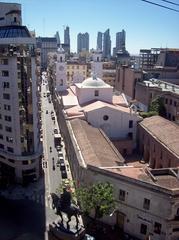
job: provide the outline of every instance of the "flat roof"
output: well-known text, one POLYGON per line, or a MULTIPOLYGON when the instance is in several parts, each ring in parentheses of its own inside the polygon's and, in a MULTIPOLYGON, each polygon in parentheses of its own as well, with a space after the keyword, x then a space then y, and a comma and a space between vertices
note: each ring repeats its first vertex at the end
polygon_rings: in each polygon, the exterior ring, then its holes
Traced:
POLYGON ((174 93, 179 94, 179 87, 178 85, 167 82, 161 80, 155 79, 149 79, 151 80, 146 80, 142 82, 140 82, 146 86, 155 88, 159 88, 161 90, 159 91, 166 92, 170 92, 174 93))

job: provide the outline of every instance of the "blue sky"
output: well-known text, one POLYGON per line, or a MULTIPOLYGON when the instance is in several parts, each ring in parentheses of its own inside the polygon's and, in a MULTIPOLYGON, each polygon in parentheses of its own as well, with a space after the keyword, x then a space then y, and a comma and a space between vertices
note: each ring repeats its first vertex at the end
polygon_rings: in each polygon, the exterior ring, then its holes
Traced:
MULTIPOLYGON (((104 32, 108 27, 110 31, 112 43, 112 47, 114 47, 116 33, 124 29, 126 32, 126 49, 132 54, 139 53, 140 48, 166 47, 179 48, 179 13, 148 4, 140 0, 18 0, 14 1, 10 0, 2 2, 16 2, 22 4, 22 9, 23 25, 25 25, 31 30, 35 30, 37 36, 53 36, 57 30, 59 32, 62 43, 63 41, 63 26, 67 24, 70 28, 71 47, 72 51, 76 51, 77 41, 76 42, 78 32, 88 32, 90 36, 90 48, 96 48, 96 40, 98 31, 104 32)), ((165 3, 160 0, 151 0, 151 1, 171 7, 175 8, 179 10, 179 7, 165 3)), ((179 3, 179 0, 172 0, 176 3, 179 3)))

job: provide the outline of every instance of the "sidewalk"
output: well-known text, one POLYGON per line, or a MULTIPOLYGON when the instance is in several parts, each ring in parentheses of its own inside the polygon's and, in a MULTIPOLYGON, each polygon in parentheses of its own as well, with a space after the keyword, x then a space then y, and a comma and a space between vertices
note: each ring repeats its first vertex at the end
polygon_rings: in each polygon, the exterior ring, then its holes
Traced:
POLYGON ((44 179, 42 176, 38 181, 34 183, 30 183, 28 186, 24 187, 20 185, 18 185, 10 186, 8 189, 4 190, 0 190, 0 195, 3 196, 8 199, 20 200, 21 199, 26 199, 35 193, 45 193, 45 190, 44 179))

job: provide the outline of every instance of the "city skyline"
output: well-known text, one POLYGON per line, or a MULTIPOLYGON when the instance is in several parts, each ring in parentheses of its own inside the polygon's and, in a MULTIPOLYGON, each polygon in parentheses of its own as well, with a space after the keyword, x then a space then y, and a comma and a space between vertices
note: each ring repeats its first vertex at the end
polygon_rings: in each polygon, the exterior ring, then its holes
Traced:
MULTIPOLYGON (((179 13, 166 9, 161 8, 147 3, 140 0, 130 1, 132 0, 121 1, 113 0, 109 3, 100 1, 96 2, 94 0, 90 1, 84 1, 78 0, 74 2, 70 0, 66 1, 63 0, 59 2, 57 0, 53 0, 53 2, 47 1, 44 5, 41 0, 37 1, 33 0, 18 0, 14 1, 10 0, 6 0, 2 2, 16 2, 22 4, 22 15, 23 25, 27 25, 30 30, 35 30, 36 36, 47 37, 51 37, 55 35, 56 31, 59 31, 61 42, 64 41, 63 37, 64 33, 63 33, 65 26, 69 26, 70 30, 71 50, 76 52, 77 40, 77 36, 79 32, 88 32, 90 37, 90 48, 96 48, 97 35, 97 31, 104 32, 109 28, 112 42, 112 48, 115 47, 115 41, 116 33, 121 31, 123 28, 126 32, 126 49, 132 54, 138 53, 141 48, 163 47, 174 48, 178 48, 179 36, 179 32, 177 32, 177 23, 179 19, 179 13)), ((162 4, 162 0, 158 1, 156 2, 162 4)), ((168 3, 164 4, 171 7, 168 3)))

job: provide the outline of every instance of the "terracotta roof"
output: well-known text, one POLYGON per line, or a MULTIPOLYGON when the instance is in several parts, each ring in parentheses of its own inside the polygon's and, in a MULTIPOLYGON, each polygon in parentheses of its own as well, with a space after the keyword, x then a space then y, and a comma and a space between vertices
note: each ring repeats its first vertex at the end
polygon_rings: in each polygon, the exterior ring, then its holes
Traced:
POLYGON ((159 116, 154 116, 145 119, 141 122, 139 123, 146 131, 160 142, 167 148, 172 152, 179 156, 179 126, 176 124, 159 116))
POLYGON ((118 153, 118 152, 114 146, 106 136, 100 129, 92 127, 92 126, 87 123, 87 122, 80 119, 74 119, 70 121, 73 131, 74 134, 77 141, 86 165, 92 165, 98 167, 116 167, 122 164, 124 160, 120 153, 118 153))

